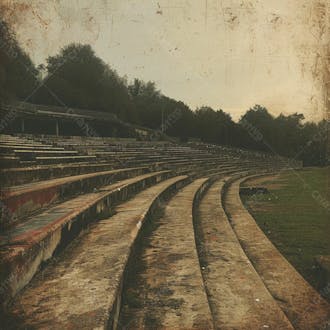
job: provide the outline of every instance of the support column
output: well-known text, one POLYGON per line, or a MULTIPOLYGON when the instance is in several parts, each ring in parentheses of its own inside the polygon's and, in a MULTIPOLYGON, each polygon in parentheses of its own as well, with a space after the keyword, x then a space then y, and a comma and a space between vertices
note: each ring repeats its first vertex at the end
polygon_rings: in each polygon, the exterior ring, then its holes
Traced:
POLYGON ((25 122, 24 118, 21 118, 21 133, 24 133, 25 131, 25 122))
POLYGON ((56 132, 56 136, 59 136, 59 124, 58 120, 56 120, 56 124, 55 128, 56 132))

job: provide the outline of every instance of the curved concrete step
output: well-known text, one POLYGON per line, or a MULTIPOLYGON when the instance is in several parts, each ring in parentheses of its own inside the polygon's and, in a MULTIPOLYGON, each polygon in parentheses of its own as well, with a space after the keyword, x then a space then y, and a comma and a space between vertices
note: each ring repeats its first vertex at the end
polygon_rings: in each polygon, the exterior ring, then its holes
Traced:
POLYGON ((208 297, 216 328, 221 329, 260 329, 264 328, 277 329, 293 329, 287 318, 268 291, 244 253, 232 229, 222 206, 221 196, 226 177, 215 182, 204 195, 197 210, 194 223, 195 225, 197 244, 203 276, 208 297))
POLYGON ((90 192, 104 185, 108 185, 116 181, 140 175, 148 172, 148 168, 142 167, 138 168, 129 168, 91 173, 55 179, 6 188, 1 189, 1 199, 7 212, 1 212, 0 225, 0 229, 14 225, 22 219, 30 215, 43 208, 48 207, 52 204, 59 201, 64 200, 75 195, 90 192))
POLYGON ((304 279, 267 238, 264 234, 248 211, 244 207, 239 195, 240 184, 247 178, 236 181, 228 187, 226 210, 230 218, 234 230, 244 250, 268 289, 286 314, 293 326, 297 329, 322 329, 329 325, 330 317, 330 306, 304 279))
POLYGON ((35 148, 37 149, 13 149, 12 151, 17 155, 21 157, 25 156, 29 156, 30 154, 33 156, 38 156, 36 155, 45 156, 54 156, 77 155, 78 153, 78 151, 74 150, 63 150, 43 149, 39 149, 35 148))
MULTIPOLYGON (((148 167, 152 170, 171 169, 179 167, 185 167, 194 164, 205 164, 206 158, 200 159, 188 160, 184 161, 173 158, 171 161, 163 162, 154 162, 139 161, 131 162, 131 164, 124 162, 122 166, 114 161, 103 163, 102 162, 96 163, 82 163, 60 164, 47 165, 27 166, 19 168, 10 168, 0 169, 0 180, 3 186, 11 186, 24 184, 42 180, 46 180, 69 176, 74 176, 99 171, 103 171, 127 167, 148 167)), ((208 164, 216 163, 225 165, 231 162, 220 158, 217 160, 208 160, 208 164)))
POLYGON ((117 182, 111 185, 102 187, 102 189, 97 192, 82 195, 57 205, 44 212, 32 217, 26 222, 6 231, 0 235, 0 278, 1 282, 0 293, 0 304, 5 304, 20 290, 28 283, 37 271, 40 265, 52 257, 55 251, 60 250, 66 245, 93 221, 107 217, 113 212, 113 207, 120 202, 126 200, 132 195, 145 188, 161 181, 171 176, 171 172, 167 171, 161 171, 147 174, 117 182))
POLYGON ((6 155, 2 154, 4 155, 0 155, 0 168, 6 168, 14 166, 17 166, 19 163, 19 157, 17 157, 13 155, 6 155))
POLYGON ((13 186, 20 185, 33 182, 37 182, 43 180, 48 180, 68 176, 72 176, 84 174, 93 172, 111 170, 115 168, 113 163, 87 163, 83 164, 81 163, 75 164, 40 165, 21 168, 8 168, 0 170, 0 180, 3 186, 13 186))
POLYGON ((18 296, 11 310, 11 318, 8 318, 8 322, 14 322, 16 329, 27 328, 67 329, 71 328, 88 329, 101 329, 117 327, 119 309, 121 302, 122 286, 127 265, 141 227, 152 215, 159 206, 160 201, 171 192, 176 190, 186 183, 187 176, 179 176, 164 181, 144 190, 131 199, 115 208, 116 214, 93 225, 88 232, 80 237, 59 256, 58 260, 50 265, 32 281, 31 285, 18 296))
POLYGON ((36 156, 35 159, 36 160, 38 164, 54 164, 69 163, 87 161, 95 161, 96 157, 97 156, 89 155, 79 155, 75 156, 36 156))
POLYGON ((145 243, 141 253, 138 257, 138 273, 134 274, 135 282, 127 287, 124 297, 126 303, 123 307, 121 320, 123 328, 136 329, 148 328, 161 329, 213 329, 212 317, 205 292, 196 249, 192 217, 193 205, 199 198, 207 184, 207 177, 196 180, 184 188, 171 198, 164 209, 163 215, 153 221, 153 229, 149 237, 144 239, 145 243))
POLYGON ((0 141, 0 151, 15 150, 15 149, 22 150, 58 150, 56 151, 66 150, 62 147, 58 147, 39 145, 24 145, 22 146, 14 144, 9 145, 3 144, 0 141))

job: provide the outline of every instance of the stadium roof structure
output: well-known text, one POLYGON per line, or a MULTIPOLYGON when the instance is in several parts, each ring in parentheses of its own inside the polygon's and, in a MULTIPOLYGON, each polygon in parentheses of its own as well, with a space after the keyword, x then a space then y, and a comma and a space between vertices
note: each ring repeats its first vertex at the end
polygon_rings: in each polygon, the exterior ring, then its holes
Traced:
POLYGON ((147 137, 150 136, 155 136, 155 132, 158 137, 168 138, 166 135, 159 131, 131 124, 121 120, 113 113, 67 107, 53 106, 34 104, 26 102, 16 102, 12 103, 0 103, 1 125, 1 130, 3 131, 12 126, 13 122, 21 121, 17 129, 20 133, 24 133, 25 129, 24 120, 37 120, 54 121, 56 126, 56 135, 58 135, 61 122, 68 121, 84 121, 87 123, 98 123, 103 125, 107 125, 109 124, 126 129, 136 135, 147 137))

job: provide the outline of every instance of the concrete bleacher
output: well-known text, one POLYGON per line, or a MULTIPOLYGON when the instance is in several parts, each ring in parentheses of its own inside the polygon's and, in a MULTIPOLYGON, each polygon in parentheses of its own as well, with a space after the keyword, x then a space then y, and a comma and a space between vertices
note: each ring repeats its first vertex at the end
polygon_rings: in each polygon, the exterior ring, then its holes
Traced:
POLYGON ((239 196, 241 183, 248 178, 244 177, 225 185, 224 200, 224 208, 232 224, 236 236, 243 248, 246 256, 253 266, 254 269, 258 274, 272 297, 276 298, 277 304, 283 311, 295 329, 316 329, 329 324, 330 316, 330 306, 324 298, 302 277, 269 240, 256 223, 244 206, 239 196))
MULTIPOLYGON (((118 324, 125 315, 133 315, 122 300, 124 293, 124 282, 131 264, 130 260, 138 242, 145 222, 149 221, 164 202, 171 198, 163 216, 169 226, 158 229, 167 245, 171 242, 172 254, 180 254, 180 247, 188 249, 192 267, 191 279, 200 267, 195 245, 188 246, 194 238, 193 214, 189 214, 199 203, 205 191, 222 177, 221 187, 228 181, 249 175, 276 171, 292 167, 299 168, 301 164, 281 157, 224 147, 201 144, 177 144, 166 141, 138 141, 134 139, 20 134, 21 135, 0 135, 0 149, 3 153, 0 175, 2 186, 1 195, 0 244, 0 301, 7 318, 19 328, 39 327, 68 328, 119 328, 118 324), (64 311, 59 315, 55 313, 53 305, 64 311), (178 222, 169 223, 176 213, 178 222), (182 244, 174 246, 177 239, 182 244), (111 277, 112 282, 103 280, 111 277), (44 269, 41 277, 40 268, 44 269)), ((268 308, 273 309, 274 313, 267 314, 269 324, 276 324, 275 318, 280 315, 282 327, 290 329, 290 321, 281 308, 268 292, 251 264, 247 271, 260 295, 267 298, 267 305, 256 319, 244 325, 256 327, 262 326, 268 308)), ((205 325, 211 325, 215 317, 207 305, 209 300, 201 289, 199 295, 183 298, 192 305, 195 298, 201 306, 199 310, 195 305, 182 310, 181 324, 168 313, 167 325, 175 327, 180 324, 190 328, 196 327, 196 323, 191 323, 191 316, 205 311, 205 325)), ((244 263, 249 260, 244 251, 239 249, 238 240, 235 247, 244 263)), ((195 279, 198 287, 205 279, 202 275, 195 279)), ((139 328, 141 324, 138 316, 133 327, 139 328)), ((256 308, 250 301, 243 307, 256 308)), ((183 282, 184 286, 189 287, 190 282, 183 282)), ((162 309, 156 312, 162 317, 162 309)), ((223 210, 223 221, 227 220, 223 210)), ((169 253, 165 245, 164 252, 169 253)), ((321 313, 320 319, 326 315, 321 313)))

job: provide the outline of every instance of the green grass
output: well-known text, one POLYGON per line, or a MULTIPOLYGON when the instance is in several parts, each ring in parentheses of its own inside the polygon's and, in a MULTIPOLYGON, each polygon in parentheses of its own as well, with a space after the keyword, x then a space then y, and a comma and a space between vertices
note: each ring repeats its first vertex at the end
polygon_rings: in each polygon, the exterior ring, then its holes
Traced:
MULTIPOLYGON (((298 271, 303 275, 305 279, 318 289, 322 289, 322 280, 318 271, 315 267, 315 257, 321 255, 330 255, 330 189, 329 185, 330 175, 330 168, 312 168, 304 170, 284 172, 272 180, 265 178, 263 182, 260 182, 256 185, 268 188, 269 194, 246 196, 242 196, 243 201, 253 216, 260 227, 273 243, 298 271)), ((254 180, 250 180, 244 185, 249 186, 254 186, 254 180)))

